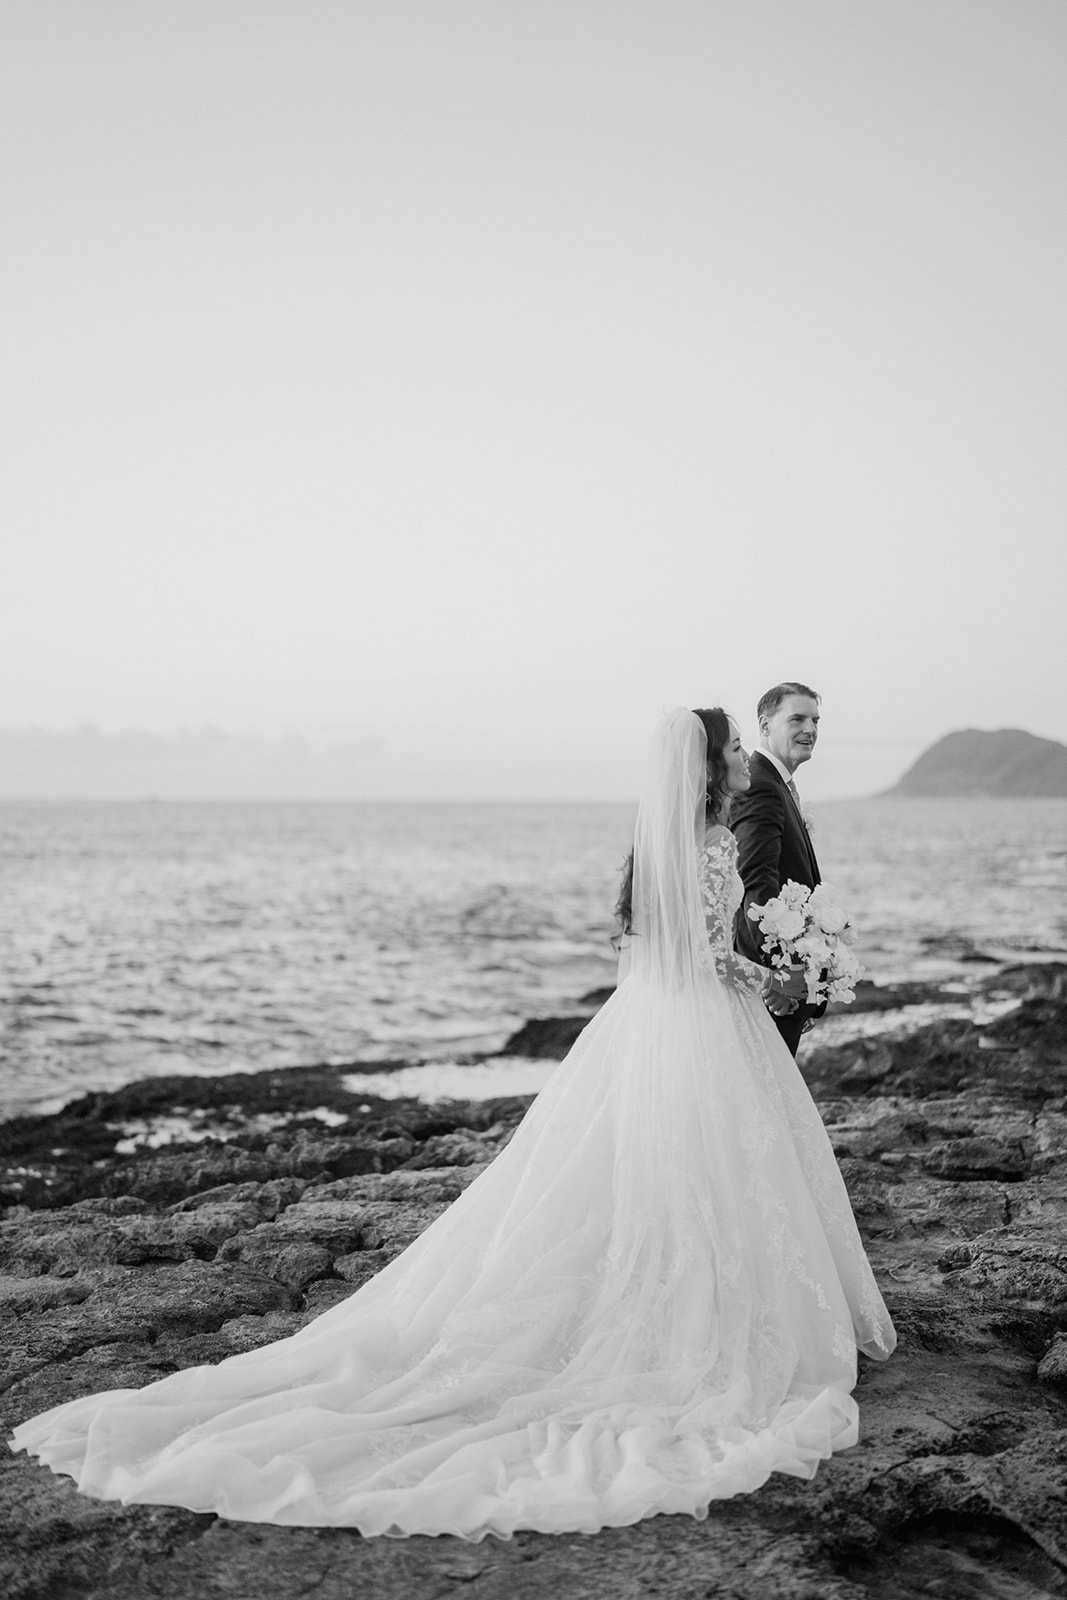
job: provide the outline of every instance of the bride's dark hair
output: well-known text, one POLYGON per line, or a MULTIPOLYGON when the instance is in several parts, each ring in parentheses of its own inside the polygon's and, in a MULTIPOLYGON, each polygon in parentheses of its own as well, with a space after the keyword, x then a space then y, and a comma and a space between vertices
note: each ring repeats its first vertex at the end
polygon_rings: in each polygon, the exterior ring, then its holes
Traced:
MULTIPOLYGON (((707 743, 707 769, 706 820, 710 822, 727 820, 729 806, 728 773, 724 750, 731 737, 728 714, 720 707, 694 709, 693 713, 701 722, 705 731, 707 743)), ((619 928, 612 941, 617 945, 622 936, 633 934, 632 913, 634 856, 631 850, 623 866, 620 890, 614 909, 619 928)))

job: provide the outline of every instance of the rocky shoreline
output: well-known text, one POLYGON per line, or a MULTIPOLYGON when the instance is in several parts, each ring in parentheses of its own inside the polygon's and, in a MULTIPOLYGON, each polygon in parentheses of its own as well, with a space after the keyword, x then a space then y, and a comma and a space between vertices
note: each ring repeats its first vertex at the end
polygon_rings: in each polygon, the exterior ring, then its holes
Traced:
MULTIPOLYGON (((731 1600, 850 1600, 927 1595, 1035 1600, 1067 1589, 1067 965, 1051 962, 983 970, 976 991, 1000 1007, 983 1021, 963 1014, 839 1044, 804 1043, 802 1065, 833 1139, 868 1248, 901 1337, 894 1359, 861 1368, 862 1443, 823 1466, 812 1485, 776 1477, 755 1495, 713 1505, 707 1522, 665 1517, 591 1538, 524 1535, 471 1547, 450 1540, 364 1541, 349 1531, 253 1527, 177 1510, 94 1503, 22 1455, 2 1454, 0 1583, 9 1600, 279 1600, 472 1595, 487 1600, 542 1596, 713 1596, 731 1600)), ((139 1385, 186 1365, 217 1360, 289 1333, 357 1287, 416 1236, 506 1142, 529 1098, 426 1104, 361 1095, 356 1065, 222 1076, 157 1078, 82 1097, 55 1114, 0 1123, 0 1313, 4 1326, 0 1407, 4 1430, 42 1408, 95 1388, 139 1385)), ((530 1023, 504 1047, 513 1054, 561 1056, 602 996, 590 995, 574 1016, 530 1023)), ((859 994, 858 1008, 889 1013, 946 999, 949 990, 913 984, 859 994)))

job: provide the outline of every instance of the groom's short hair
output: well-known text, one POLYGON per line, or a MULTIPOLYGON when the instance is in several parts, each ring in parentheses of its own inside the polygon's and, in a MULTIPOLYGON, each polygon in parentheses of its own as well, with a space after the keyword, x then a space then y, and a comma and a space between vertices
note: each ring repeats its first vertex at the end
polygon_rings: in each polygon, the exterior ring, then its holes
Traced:
POLYGON ((821 697, 815 690, 800 682, 790 681, 777 684, 762 695, 757 706, 757 721, 774 714, 786 698, 792 695, 802 695, 821 703, 821 697))

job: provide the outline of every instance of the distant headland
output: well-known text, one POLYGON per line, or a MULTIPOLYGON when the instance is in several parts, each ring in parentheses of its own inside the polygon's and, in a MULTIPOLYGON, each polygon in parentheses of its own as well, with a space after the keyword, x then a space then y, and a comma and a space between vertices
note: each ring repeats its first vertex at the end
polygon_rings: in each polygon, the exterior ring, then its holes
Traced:
POLYGON ((946 735, 924 751, 887 794, 893 797, 1067 797, 1067 745, 1017 729, 984 730, 962 729, 946 735))

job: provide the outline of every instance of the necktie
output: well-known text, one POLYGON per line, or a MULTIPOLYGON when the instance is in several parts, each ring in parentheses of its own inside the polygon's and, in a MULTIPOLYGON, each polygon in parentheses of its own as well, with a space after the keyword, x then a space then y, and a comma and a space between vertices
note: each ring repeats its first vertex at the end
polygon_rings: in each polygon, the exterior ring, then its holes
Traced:
POLYGON ((804 813, 801 804, 798 790, 794 781, 790 777, 787 786, 795 804, 797 812, 805 832, 810 841, 810 831, 807 817, 804 813))

